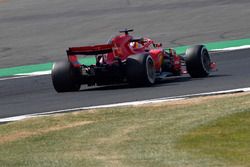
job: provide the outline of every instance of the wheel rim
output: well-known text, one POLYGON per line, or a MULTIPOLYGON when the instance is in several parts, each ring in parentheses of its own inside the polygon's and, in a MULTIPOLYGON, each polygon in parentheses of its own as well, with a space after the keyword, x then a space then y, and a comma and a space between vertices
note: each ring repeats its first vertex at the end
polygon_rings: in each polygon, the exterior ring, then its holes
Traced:
POLYGON ((151 57, 149 56, 148 55, 146 62, 146 68, 148 81, 152 84, 155 82, 155 74, 154 63, 151 57))
POLYGON ((210 66, 211 60, 208 52, 207 51, 207 50, 202 49, 202 53, 201 60, 203 68, 206 73, 209 73, 210 71, 210 66))

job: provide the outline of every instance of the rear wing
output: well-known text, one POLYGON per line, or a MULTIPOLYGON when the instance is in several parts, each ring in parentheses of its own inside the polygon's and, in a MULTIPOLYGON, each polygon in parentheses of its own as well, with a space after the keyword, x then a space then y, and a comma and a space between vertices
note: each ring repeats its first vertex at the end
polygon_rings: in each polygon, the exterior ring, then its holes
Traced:
POLYGON ((93 55, 104 54, 109 53, 113 51, 113 45, 111 44, 105 44, 101 45, 88 46, 78 47, 72 47, 67 50, 67 54, 68 56, 73 55, 93 55))

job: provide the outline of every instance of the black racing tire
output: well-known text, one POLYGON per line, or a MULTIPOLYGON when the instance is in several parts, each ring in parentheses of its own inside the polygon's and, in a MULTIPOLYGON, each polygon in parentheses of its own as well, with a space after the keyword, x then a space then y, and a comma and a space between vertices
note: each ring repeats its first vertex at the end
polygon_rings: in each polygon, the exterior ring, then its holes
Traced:
POLYGON ((155 71, 154 62, 151 56, 147 53, 143 54, 138 54, 129 56, 126 61, 126 73, 127 79, 129 84, 133 86, 150 86, 154 84, 155 82, 155 71))
POLYGON ((211 59, 208 51, 204 45, 196 45, 192 47, 187 49, 186 52, 185 59, 187 71, 193 79, 194 78, 198 78, 207 77, 210 73, 210 69, 211 59))
POLYGON ((63 92, 79 91, 81 85, 80 80, 80 71, 72 66, 70 62, 68 61, 64 61, 60 62, 57 62, 53 64, 52 73, 51 71, 52 82, 55 89, 58 93, 63 92))

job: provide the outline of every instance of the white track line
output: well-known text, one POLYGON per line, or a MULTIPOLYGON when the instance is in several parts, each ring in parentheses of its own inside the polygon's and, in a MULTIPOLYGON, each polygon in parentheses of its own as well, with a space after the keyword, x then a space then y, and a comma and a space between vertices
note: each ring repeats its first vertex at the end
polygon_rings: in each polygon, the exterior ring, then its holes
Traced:
MULTIPOLYGON (((5 118, 0 118, 0 123, 22 120, 28 118, 43 116, 51 114, 66 112, 71 112, 75 111, 92 109, 105 108, 115 107, 130 106, 140 105, 144 104, 157 103, 184 99, 193 97, 204 96, 214 95, 225 94, 241 92, 249 92, 250 90, 250 86, 249 88, 245 88, 235 89, 223 91, 212 92, 196 94, 187 95, 171 97, 167 97, 158 99, 154 99, 141 101, 128 102, 113 104, 95 106, 85 107, 76 108, 60 110, 42 113, 33 114, 17 116, 13 117, 5 118)), ((22 78, 37 76, 43 75, 47 75, 51 74, 51 70, 47 70, 49 71, 42 71, 34 72, 30 73, 16 74, 16 76, 7 78, 0 78, 0 81, 15 79, 22 78)), ((243 46, 235 47, 231 47, 220 49, 214 49, 210 51, 229 51, 245 49, 249 49, 250 45, 245 45, 243 46)))
POLYGON ((245 92, 250 92, 250 87, 246 87, 248 88, 242 88, 229 90, 212 92, 203 93, 186 95, 181 96, 167 97, 162 98, 154 99, 139 101, 126 102, 113 104, 101 105, 86 107, 73 108, 71 109, 57 110, 48 112, 32 114, 17 116, 13 117, 3 118, 0 119, 0 123, 10 122, 15 121, 23 120, 24 119, 42 116, 47 116, 53 114, 61 113, 78 111, 83 110, 95 109, 106 108, 116 107, 133 106, 141 105, 145 104, 162 103, 160 102, 176 101, 181 100, 189 98, 205 96, 217 95, 226 94, 236 93, 245 92))
POLYGON ((214 49, 210 51, 232 51, 236 50, 249 49, 250 47, 250 45, 245 45, 236 47, 231 47, 220 49, 214 49))
POLYGON ((10 80, 23 78, 33 77, 28 75, 27 75, 25 76, 20 76, 10 77, 4 78, 0 78, 0 81, 10 80))
POLYGON ((29 73, 25 73, 15 74, 18 76, 22 76, 26 75, 35 76, 46 75, 51 74, 51 70, 46 70, 48 71, 40 71, 29 73))
POLYGON ((16 74, 14 77, 0 78, 0 81, 10 80, 24 78, 32 77, 36 76, 49 75, 51 74, 51 70, 47 70, 49 71, 41 71, 29 73, 24 73, 16 74))

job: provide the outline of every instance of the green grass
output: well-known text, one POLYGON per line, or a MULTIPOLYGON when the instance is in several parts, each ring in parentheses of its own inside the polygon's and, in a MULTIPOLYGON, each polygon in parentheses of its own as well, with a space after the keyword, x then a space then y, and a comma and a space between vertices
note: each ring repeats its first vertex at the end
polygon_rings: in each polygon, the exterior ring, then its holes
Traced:
POLYGON ((221 118, 220 118, 205 125, 197 128, 184 136, 183 137, 179 145, 179 147, 187 149, 196 154, 198 158, 203 157, 208 157, 217 158, 225 161, 226 162, 230 162, 231 165, 245 165, 250 166, 250 108, 244 112, 237 113, 221 118))
POLYGON ((224 98, 202 98, 150 106, 133 107, 123 108, 114 108, 56 115, 47 117, 34 118, 27 120, 5 124, 0 126, 0 166, 9 166, 13 167, 18 166, 51 166, 65 167, 72 166, 131 166, 138 167, 167 166, 171 167, 178 166, 250 166, 249 148, 250 130, 249 122, 250 104, 250 95, 244 95, 240 96, 231 96, 224 98))

